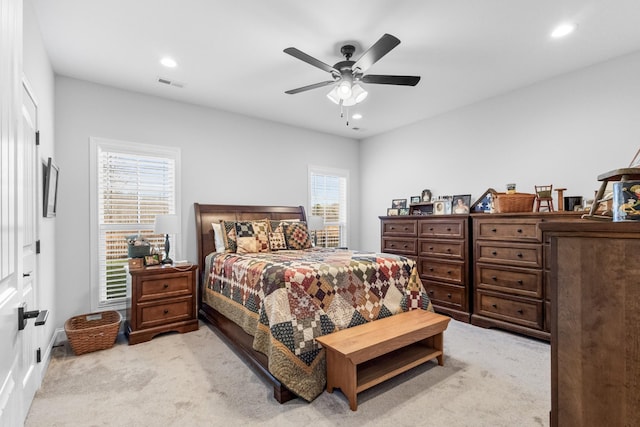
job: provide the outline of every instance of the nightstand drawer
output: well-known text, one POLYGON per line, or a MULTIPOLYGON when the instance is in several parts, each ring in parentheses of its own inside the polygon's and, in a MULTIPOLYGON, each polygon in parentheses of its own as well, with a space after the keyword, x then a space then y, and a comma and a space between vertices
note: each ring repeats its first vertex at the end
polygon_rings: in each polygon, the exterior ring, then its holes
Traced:
POLYGON ((192 293, 191 285, 192 281, 190 277, 178 274, 166 274, 155 277, 152 276, 141 280, 140 293, 137 300, 140 302, 161 298, 165 298, 182 295, 187 295, 192 293))
POLYGON ((533 268, 542 268, 542 248, 539 244, 529 243, 531 244, 523 243, 500 242, 478 241, 476 247, 476 262, 484 262, 533 268))
POLYGON ((419 256, 433 256, 440 257, 463 260, 464 258, 464 247, 465 241, 461 240, 421 240, 419 242, 419 256))
POLYGON ((482 291, 477 291, 476 309, 478 314, 541 330, 543 327, 543 311, 542 302, 518 297, 508 297, 498 294, 494 294, 482 291))
POLYGON ((179 321, 192 319, 194 317, 193 308, 193 298, 190 296, 168 300, 164 300, 154 303, 139 304, 137 308, 138 312, 139 326, 143 328, 158 326, 179 321))

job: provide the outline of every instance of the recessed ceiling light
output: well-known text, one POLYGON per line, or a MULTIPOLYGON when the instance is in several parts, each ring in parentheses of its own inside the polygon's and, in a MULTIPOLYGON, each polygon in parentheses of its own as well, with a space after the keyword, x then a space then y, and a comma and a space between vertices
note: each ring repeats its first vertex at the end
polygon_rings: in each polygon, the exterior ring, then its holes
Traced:
POLYGON ((552 39, 553 38, 561 38, 566 36, 572 33, 576 28, 576 24, 572 23, 563 23, 554 28, 554 29, 551 34, 552 39))
POLYGON ((352 115, 352 118, 356 120, 358 120, 362 118, 363 117, 362 114, 358 113, 356 113, 352 115))
POLYGON ((169 57, 164 57, 166 58, 162 58, 160 62, 161 62, 162 65, 169 68, 173 68, 177 66, 177 65, 176 61, 169 57))

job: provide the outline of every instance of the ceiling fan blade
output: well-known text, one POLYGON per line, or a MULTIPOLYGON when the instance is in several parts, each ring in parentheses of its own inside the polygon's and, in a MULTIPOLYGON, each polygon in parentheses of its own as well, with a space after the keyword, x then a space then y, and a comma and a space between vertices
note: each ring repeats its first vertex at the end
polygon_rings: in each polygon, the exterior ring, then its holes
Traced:
POLYGON ((333 74, 335 73, 340 74, 340 72, 331 66, 303 52, 298 49, 293 47, 285 48, 284 52, 311 65, 333 74))
POLYGON ((361 73, 365 71, 394 48, 401 43, 399 39, 389 34, 385 34, 372 46, 353 64, 352 69, 355 73, 357 68, 361 73))
POLYGON ((285 93, 290 94, 296 94, 301 92, 318 88, 326 86, 335 83, 335 82, 336 81, 332 80, 309 85, 302 87, 286 91, 285 93))
POLYGON ((365 83, 380 84, 396 85, 400 85, 415 86, 420 80, 420 76, 407 76, 385 75, 374 75, 371 74, 362 76, 361 81, 365 83))

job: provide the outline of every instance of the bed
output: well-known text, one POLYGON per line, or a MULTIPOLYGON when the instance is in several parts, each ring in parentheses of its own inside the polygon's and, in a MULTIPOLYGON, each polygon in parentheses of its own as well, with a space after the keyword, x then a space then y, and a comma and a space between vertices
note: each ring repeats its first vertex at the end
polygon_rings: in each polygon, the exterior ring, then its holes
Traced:
POLYGON ((303 207, 269 206, 215 205, 195 203, 198 255, 201 277, 198 297, 200 317, 221 333, 231 347, 258 373, 272 385, 274 398, 282 403, 299 396, 309 402, 324 390, 326 379, 324 350, 313 338, 341 329, 413 309, 433 310, 429 299, 423 291, 414 261, 398 255, 365 253, 342 249, 309 248, 266 251, 259 253, 216 252, 213 224, 235 224, 239 231, 242 224, 269 222, 270 228, 280 224, 287 226, 307 219, 303 207))

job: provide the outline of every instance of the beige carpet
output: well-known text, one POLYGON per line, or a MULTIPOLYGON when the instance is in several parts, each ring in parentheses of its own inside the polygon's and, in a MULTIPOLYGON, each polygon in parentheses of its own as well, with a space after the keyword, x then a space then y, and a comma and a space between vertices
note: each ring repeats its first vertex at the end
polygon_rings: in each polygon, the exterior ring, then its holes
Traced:
POLYGON ((280 405, 272 397, 272 390, 238 358, 208 326, 201 324, 199 331, 183 334, 168 334, 156 337, 149 342, 131 346, 121 337, 112 349, 74 357, 68 345, 56 348, 41 388, 37 393, 26 421, 26 426, 254 426, 378 426, 547 426, 549 421, 550 399, 550 349, 547 343, 496 330, 487 330, 452 320, 445 334, 445 367, 440 367, 431 362, 359 394, 357 412, 350 411, 347 400, 338 389, 332 394, 324 393, 310 404, 298 399, 280 405))

